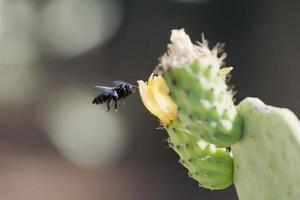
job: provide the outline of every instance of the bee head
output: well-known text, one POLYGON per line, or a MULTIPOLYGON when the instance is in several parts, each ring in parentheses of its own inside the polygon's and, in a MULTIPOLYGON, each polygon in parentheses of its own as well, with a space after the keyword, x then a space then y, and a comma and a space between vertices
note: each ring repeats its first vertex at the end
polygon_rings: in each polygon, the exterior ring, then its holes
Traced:
POLYGON ((138 87, 131 84, 127 84, 125 87, 127 91, 128 91, 133 94, 136 92, 136 88, 138 87))

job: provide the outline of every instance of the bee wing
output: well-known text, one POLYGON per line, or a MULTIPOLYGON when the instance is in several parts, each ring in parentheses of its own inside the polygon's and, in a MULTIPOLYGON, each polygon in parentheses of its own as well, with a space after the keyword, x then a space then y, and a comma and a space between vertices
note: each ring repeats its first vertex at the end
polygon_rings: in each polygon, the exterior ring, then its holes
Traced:
POLYGON ((116 86, 122 84, 128 84, 126 82, 119 80, 115 80, 111 82, 116 86))
POLYGON ((138 86, 134 85, 133 85, 130 83, 125 82, 120 80, 116 80, 111 82, 116 86, 121 85, 119 84, 128 85, 126 84, 131 85, 134 86, 132 87, 138 88, 138 86))
POLYGON ((113 89, 111 87, 99 86, 93 86, 95 87, 102 90, 103 92, 107 91, 111 91, 113 89))

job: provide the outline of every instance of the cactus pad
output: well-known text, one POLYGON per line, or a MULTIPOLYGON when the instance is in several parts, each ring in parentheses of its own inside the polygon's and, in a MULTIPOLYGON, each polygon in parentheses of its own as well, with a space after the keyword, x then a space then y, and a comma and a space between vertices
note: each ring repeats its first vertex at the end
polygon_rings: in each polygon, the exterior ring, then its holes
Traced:
POLYGON ((189 170, 189 176, 198 181, 201 186, 211 189, 222 189, 232 185, 233 167, 232 155, 227 152, 225 148, 216 148, 215 145, 206 143, 201 139, 200 135, 193 132, 186 126, 186 124, 177 118, 177 106, 169 96, 169 90, 167 84, 161 76, 156 76, 150 75, 147 85, 144 81, 139 81, 139 89, 142 100, 148 110, 159 118, 166 131, 168 132, 169 137, 168 141, 170 147, 174 149, 178 154, 180 158, 180 162, 189 170))
POLYGON ((180 158, 180 162, 189 170, 189 176, 198 181, 200 186, 210 189, 224 189, 232 184, 233 170, 233 164, 232 157, 225 149, 221 148, 216 148, 215 145, 209 144, 199 139, 199 135, 190 133, 182 123, 177 121, 174 121, 165 127, 170 137, 168 142, 171 148, 172 148, 176 151, 180 158))
POLYGON ((169 144, 178 154, 180 158, 180 162, 189 170, 189 174, 193 179, 197 180, 202 187, 210 189, 222 189, 231 185, 233 176, 233 163, 232 156, 224 147, 228 147, 237 142, 240 138, 242 131, 242 122, 240 116, 238 116, 232 98, 232 93, 228 88, 225 82, 227 73, 233 68, 221 68, 225 54, 217 55, 221 52, 219 46, 209 50, 207 41, 203 38, 201 43, 193 44, 187 34, 182 30, 172 30, 171 39, 167 53, 162 56, 159 64, 155 71, 149 78, 147 83, 138 80, 140 95, 145 106, 153 115, 157 116, 167 132, 169 136, 169 144))
POLYGON ((197 44, 193 44, 188 36, 183 29, 178 30, 172 30, 171 38, 171 42, 168 46, 168 51, 161 57, 161 61, 159 65, 161 69, 159 72, 165 80, 170 90, 170 94, 175 103, 178 107, 178 114, 177 118, 188 127, 190 131, 198 135, 204 140, 209 143, 214 144, 218 147, 227 147, 232 145, 240 139, 242 131, 241 132, 242 124, 241 119, 237 114, 233 101, 233 97, 232 93, 228 88, 225 82, 227 73, 233 68, 225 68, 221 69, 226 54, 222 53, 221 45, 217 45, 211 49, 208 46, 208 42, 202 36, 202 42, 198 42, 197 44))
POLYGON ((300 182, 300 124, 296 116, 289 109, 278 108, 266 105, 258 99, 254 98, 247 98, 238 105, 238 113, 244 118, 244 128, 243 137, 238 143, 233 146, 234 166, 234 181, 238 194, 240 200, 300 200, 300 192, 299 188, 300 182))
POLYGON ((219 147, 227 147, 238 141, 241 135, 241 118, 237 115, 235 106, 234 106, 231 93, 228 89, 224 79, 218 75, 219 66, 215 66, 217 70, 211 65, 206 65, 198 61, 181 68, 172 68, 162 74, 169 87, 171 96, 178 107, 178 119, 182 121, 192 132, 199 134, 202 139, 219 147))

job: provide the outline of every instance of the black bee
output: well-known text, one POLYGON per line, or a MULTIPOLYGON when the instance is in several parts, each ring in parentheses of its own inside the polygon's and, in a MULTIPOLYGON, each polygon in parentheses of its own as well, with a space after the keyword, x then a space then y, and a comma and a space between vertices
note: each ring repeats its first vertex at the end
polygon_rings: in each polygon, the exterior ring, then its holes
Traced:
POLYGON ((105 102, 107 103, 107 107, 108 111, 110 110, 111 106, 111 102, 114 101, 115 103, 115 110, 117 110, 118 106, 118 100, 122 99, 123 100, 123 104, 124 106, 124 101, 126 97, 131 95, 135 93, 135 89, 138 87, 131 84, 121 81, 114 81, 115 86, 113 87, 95 86, 96 87, 104 91, 99 95, 94 98, 92 102, 94 104, 101 104, 105 102))

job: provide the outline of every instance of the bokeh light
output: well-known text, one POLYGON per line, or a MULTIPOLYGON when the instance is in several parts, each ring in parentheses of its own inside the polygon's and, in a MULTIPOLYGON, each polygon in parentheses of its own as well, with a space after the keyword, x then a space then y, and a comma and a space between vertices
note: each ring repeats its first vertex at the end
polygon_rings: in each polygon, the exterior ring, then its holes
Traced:
POLYGON ((106 112, 105 107, 91 104, 91 95, 90 95, 79 89, 71 88, 65 88, 57 91, 47 98, 46 103, 42 109, 41 124, 48 134, 50 139, 53 143, 67 159, 80 166, 85 167, 101 167, 109 165, 119 160, 126 145, 128 135, 124 122, 116 113, 106 112))
POLYGON ((34 41, 32 39, 32 35, 35 23, 35 12, 30 1, 12 0, 13 1, 1 0, 0 3, 2 13, 0 20, 0 71, 1 69, 0 78, 0 103, 7 104, 25 104, 29 102, 34 98, 41 83, 41 79, 40 75, 41 69, 37 68, 36 64, 39 58, 39 53, 34 41))
POLYGON ((34 69, 9 65, 1 65, 0 70, 2 71, 0 75, 0 105, 13 105, 17 104, 20 105, 28 103, 34 99, 38 95, 37 92, 40 87, 41 81, 39 77, 40 73, 38 69, 34 69))
POLYGON ((33 1, 15 0, 1 0, 1 17, 2 15, 4 33, 3 37, 14 35, 18 35, 24 37, 29 36, 33 33, 37 20, 38 20, 37 15, 37 11, 34 6, 33 1))
POLYGON ((122 15, 120 5, 117 0, 52 0, 45 6, 41 13, 40 31, 43 42, 49 51, 51 53, 62 56, 74 56, 83 53, 97 45, 102 44, 114 35, 120 24, 122 15))

